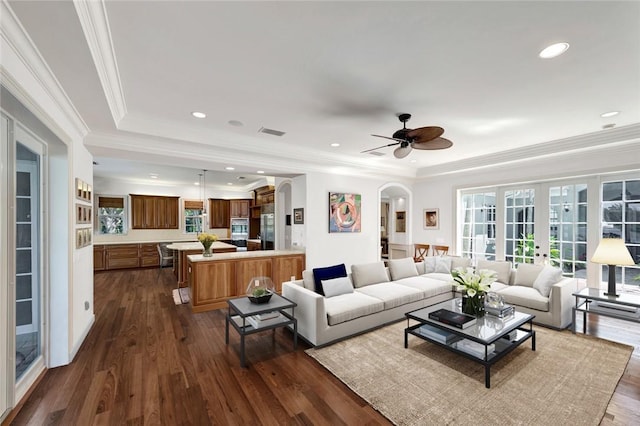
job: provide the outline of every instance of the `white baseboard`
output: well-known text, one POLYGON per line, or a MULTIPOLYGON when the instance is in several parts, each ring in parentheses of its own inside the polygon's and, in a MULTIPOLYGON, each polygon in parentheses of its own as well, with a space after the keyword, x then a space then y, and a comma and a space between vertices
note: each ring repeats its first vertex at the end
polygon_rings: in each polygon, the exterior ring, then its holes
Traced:
POLYGON ((93 325, 95 321, 95 314, 92 314, 91 319, 83 331, 80 338, 78 340, 72 349, 69 359, 69 363, 71 363, 75 357, 80 348, 82 344, 85 340, 93 325))

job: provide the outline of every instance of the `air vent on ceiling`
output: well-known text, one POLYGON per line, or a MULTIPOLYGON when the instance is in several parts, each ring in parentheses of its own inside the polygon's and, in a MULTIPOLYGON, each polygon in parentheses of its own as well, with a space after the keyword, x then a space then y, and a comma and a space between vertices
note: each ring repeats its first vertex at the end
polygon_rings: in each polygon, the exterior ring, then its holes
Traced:
POLYGON ((261 127, 258 132, 272 135, 277 136, 282 136, 286 133, 285 132, 267 128, 261 127))
POLYGON ((371 155, 376 156, 382 156, 386 155, 382 152, 376 151, 372 151, 368 153, 371 155))
POLYGON ((93 161, 93 165, 99 165, 99 163, 95 161, 93 161))
POLYGON ((238 175, 237 180, 242 180, 247 179, 243 176, 239 176, 238 175))

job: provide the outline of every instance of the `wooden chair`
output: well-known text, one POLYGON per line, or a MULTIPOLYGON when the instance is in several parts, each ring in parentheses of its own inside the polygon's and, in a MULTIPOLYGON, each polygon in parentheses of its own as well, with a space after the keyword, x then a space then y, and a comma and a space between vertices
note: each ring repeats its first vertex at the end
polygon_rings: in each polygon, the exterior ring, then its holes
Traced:
POLYGON ((433 252, 434 256, 443 256, 448 254, 448 252, 449 246, 438 245, 434 245, 433 248, 433 252))
POLYGON ((428 256, 428 252, 430 247, 430 245, 426 244, 414 244, 414 256, 413 258, 415 262, 419 262, 423 261, 426 256, 428 256))

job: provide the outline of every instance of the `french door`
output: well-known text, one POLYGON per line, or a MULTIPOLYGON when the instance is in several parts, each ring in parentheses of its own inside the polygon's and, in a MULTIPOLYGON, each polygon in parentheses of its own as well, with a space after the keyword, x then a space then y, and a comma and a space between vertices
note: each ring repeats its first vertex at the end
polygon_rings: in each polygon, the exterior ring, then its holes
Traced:
POLYGON ((561 268, 566 276, 586 277, 587 231, 587 183, 568 181, 512 186, 502 186, 490 189, 463 191, 461 195, 462 213, 460 232, 462 239, 462 252, 465 256, 484 259, 505 259, 515 264, 522 263, 547 263, 561 268))

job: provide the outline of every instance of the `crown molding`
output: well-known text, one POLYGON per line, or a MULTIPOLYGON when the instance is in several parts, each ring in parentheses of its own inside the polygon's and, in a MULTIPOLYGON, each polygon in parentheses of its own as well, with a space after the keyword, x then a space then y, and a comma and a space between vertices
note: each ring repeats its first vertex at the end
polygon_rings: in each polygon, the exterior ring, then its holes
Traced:
POLYGON ((618 128, 600 131, 583 135, 551 141, 511 150, 428 167, 419 169, 417 173, 418 178, 449 174, 475 170, 528 161, 552 156, 568 154, 574 152, 593 150, 610 146, 631 144, 631 148, 637 152, 637 145, 640 140, 640 122, 618 128))
MULTIPOLYGON (((89 133, 89 128, 76 109, 52 71, 42 56, 32 40, 7 2, 3 0, 0 4, 0 35, 5 45, 9 47, 29 74, 35 81, 39 89, 43 90, 53 103, 56 109, 62 113, 81 139, 89 133)), ((63 140, 68 140, 69 132, 62 127, 40 103, 36 102, 26 87, 27 83, 23 75, 17 79, 3 63, 0 67, 0 75, 2 83, 16 98, 40 120, 63 140)), ((7 60, 8 54, 3 51, 3 61, 7 60)))
POLYGON ((74 5, 98 74, 116 128, 127 113, 127 109, 121 82, 107 15, 106 8, 104 1, 74 0, 74 5))

